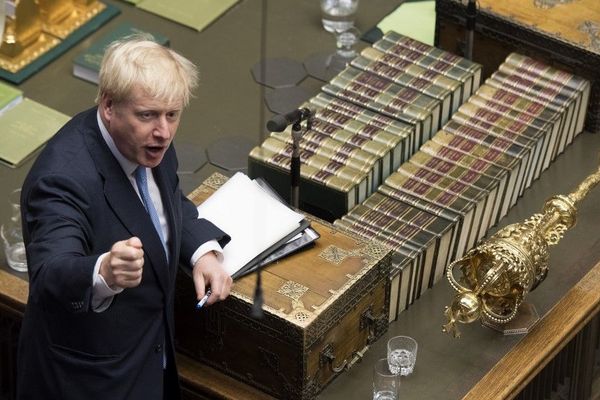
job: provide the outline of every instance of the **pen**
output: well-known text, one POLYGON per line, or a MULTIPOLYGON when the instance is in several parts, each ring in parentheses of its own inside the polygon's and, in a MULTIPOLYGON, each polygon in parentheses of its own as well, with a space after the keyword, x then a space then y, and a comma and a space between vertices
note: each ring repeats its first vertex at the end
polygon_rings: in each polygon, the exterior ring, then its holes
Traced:
POLYGON ((212 292, 211 293, 211 289, 208 289, 204 296, 198 302, 196 306, 196 309, 200 309, 204 306, 212 292))

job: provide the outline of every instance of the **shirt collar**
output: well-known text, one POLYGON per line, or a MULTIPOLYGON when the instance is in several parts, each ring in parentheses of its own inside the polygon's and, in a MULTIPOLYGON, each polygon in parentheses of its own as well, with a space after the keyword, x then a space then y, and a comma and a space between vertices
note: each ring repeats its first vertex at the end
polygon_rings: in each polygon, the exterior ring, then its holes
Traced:
POLYGON ((99 127, 101 133, 103 138, 108 146, 111 152, 117 160, 124 172, 129 176, 133 173, 138 166, 138 164, 130 161, 122 155, 118 149, 107 129, 104 124, 100 116, 100 112, 98 108, 97 115, 97 120, 99 127))

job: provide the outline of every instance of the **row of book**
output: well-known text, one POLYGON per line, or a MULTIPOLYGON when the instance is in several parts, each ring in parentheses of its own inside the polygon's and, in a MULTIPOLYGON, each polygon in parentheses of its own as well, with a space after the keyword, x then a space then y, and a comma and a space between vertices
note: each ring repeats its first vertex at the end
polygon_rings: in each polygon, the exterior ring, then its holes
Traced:
MULTIPOLYGON (((481 65, 390 31, 372 46, 366 49, 344 70, 323 87, 321 92, 303 105, 314 112, 311 129, 302 137, 300 157, 302 162, 300 192, 300 207, 331 222, 342 216, 377 190, 384 180, 400 166, 443 126, 458 108, 479 86, 481 75, 481 65)), ((284 196, 289 196, 289 174, 292 145, 291 129, 281 133, 272 133, 263 143, 252 150, 249 157, 249 175, 254 176, 265 176, 276 190, 284 196)))
POLYGON ((394 254, 390 311, 390 319, 394 319, 426 290, 442 278, 446 267, 451 261, 461 256, 485 236, 489 228, 497 223, 530 185, 582 130, 590 91, 590 82, 513 52, 498 69, 429 141, 393 174, 388 177, 375 193, 333 224, 368 239, 381 241, 393 249, 394 254))

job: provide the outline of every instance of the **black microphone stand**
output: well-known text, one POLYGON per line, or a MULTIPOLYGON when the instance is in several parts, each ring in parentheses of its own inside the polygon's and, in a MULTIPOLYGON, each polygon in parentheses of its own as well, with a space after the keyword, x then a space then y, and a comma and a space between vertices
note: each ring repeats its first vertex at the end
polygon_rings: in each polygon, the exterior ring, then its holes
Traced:
POLYGON ((306 118, 306 128, 303 130, 301 123, 302 119, 299 120, 292 125, 292 152, 290 169, 291 183, 290 205, 294 208, 299 209, 299 203, 300 171, 301 164, 300 159, 300 140, 304 132, 305 132, 311 129, 311 111, 305 108, 303 118, 306 118))
POLYGON ((473 58, 474 34, 475 28, 477 11, 476 0, 468 0, 468 3, 466 13, 466 32, 465 53, 465 57, 470 60, 474 59, 473 58))

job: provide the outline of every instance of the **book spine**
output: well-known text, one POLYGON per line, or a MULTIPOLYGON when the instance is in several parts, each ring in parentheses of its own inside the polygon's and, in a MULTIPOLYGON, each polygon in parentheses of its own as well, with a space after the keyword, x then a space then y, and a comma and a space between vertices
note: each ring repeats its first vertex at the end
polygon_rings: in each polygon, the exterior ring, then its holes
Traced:
POLYGON ((568 107, 573 101, 576 94, 571 90, 560 90, 555 88, 547 87, 541 84, 534 79, 528 79, 527 77, 515 75, 508 75, 501 71, 495 71, 488 81, 495 81, 499 82, 501 86, 508 86, 526 94, 546 99, 553 103, 563 107, 568 107))
POLYGON ((472 81, 472 73, 443 61, 430 56, 393 43, 386 40, 379 40, 373 44, 373 47, 384 52, 393 54, 406 60, 408 60, 421 67, 435 71, 460 82, 464 85, 468 81, 472 81))
POLYGON ((395 83, 415 90, 428 96, 439 100, 443 100, 451 96, 451 92, 433 83, 432 81, 406 74, 400 70, 386 64, 382 62, 370 60, 364 57, 360 56, 351 61, 351 65, 362 70, 369 72, 386 79, 390 80, 395 83))
POLYGON ((481 65, 473 62, 465 58, 455 55, 451 53, 419 41, 394 31, 389 31, 383 36, 383 40, 387 40, 395 44, 418 52, 422 54, 430 56, 443 61, 454 66, 457 66, 467 71, 472 72, 481 69, 481 65))
POLYGON ((409 164, 414 164, 422 168, 433 170, 446 177, 457 180, 466 184, 467 185, 476 187, 484 190, 488 190, 490 186, 490 179, 479 170, 473 169, 461 164, 450 162, 442 158, 434 156, 424 152, 417 152, 411 159, 409 164))
POLYGON ((512 141, 524 143, 535 143, 543 138, 547 133, 547 129, 536 128, 530 125, 525 121, 512 119, 485 108, 476 106, 475 104, 466 103, 459 108, 458 112, 454 114, 452 122, 472 127, 479 130, 485 130, 494 135, 503 137, 512 141))
POLYGON ((391 53, 387 53, 371 47, 370 48, 366 48, 360 53, 364 58, 379 63, 386 65, 412 77, 423 79, 450 91, 455 92, 456 90, 461 88, 462 84, 460 81, 450 78, 435 70, 427 69, 415 64, 410 60, 397 56, 391 53))
POLYGON ((398 217, 402 215, 406 212, 411 209, 415 209, 414 207, 406 203, 401 202, 386 196, 380 193, 375 192, 364 201, 363 204, 364 206, 394 217, 398 217))
MULTIPOLYGON (((473 95, 468 102, 473 106, 486 111, 488 115, 493 114, 499 115, 495 119, 498 119, 503 117, 522 122, 542 130, 551 130, 548 120, 541 120, 537 117, 533 115, 495 101, 485 99, 477 95, 473 95)), ((528 101, 525 99, 519 102, 525 108, 524 102, 528 101)))
POLYGON ((350 119, 342 114, 337 113, 326 110, 318 110, 312 121, 311 128, 316 131, 322 134, 355 146, 379 157, 383 157, 386 154, 399 142, 399 138, 388 133, 372 125, 363 124, 350 119))
POLYGON ((554 68, 532 58, 516 53, 511 53, 500 67, 501 70, 512 71, 517 74, 532 76, 539 76, 551 81, 553 81, 563 86, 566 86, 578 91, 585 90, 589 85, 589 81, 560 69, 554 68))
MULTIPOLYGON (((439 103, 434 99, 421 93, 417 90, 411 88, 398 85, 389 80, 367 71, 363 71, 349 67, 336 76, 330 83, 343 87, 349 86, 353 88, 355 84, 374 90, 383 95, 390 98, 391 102, 389 106, 393 107, 397 111, 406 113, 420 120, 424 119, 435 112, 439 113, 439 103)), ((387 103, 377 96, 376 101, 386 104, 387 103)))
POLYGON ((480 144, 476 141, 469 138, 453 134, 442 130, 435 135, 433 140, 440 145, 454 150, 495 164, 511 171, 515 170, 515 164, 520 163, 521 159, 500 149, 486 146, 480 144))
POLYGON ((344 81, 339 78, 334 78, 334 81, 323 87, 324 91, 329 94, 351 102, 354 102, 372 110, 383 114, 389 117, 398 119, 413 125, 417 124, 419 121, 413 117, 408 115, 401 110, 405 103, 395 104, 392 103, 392 97, 388 94, 383 94, 375 90, 356 83, 352 83, 348 81, 344 81), (397 106, 400 106, 400 110, 398 110, 397 106))
MULTIPOLYGON (((381 235, 381 230, 376 229, 369 225, 345 218, 342 218, 337 225, 346 229, 368 240, 375 240, 395 250, 406 247, 411 248, 411 246, 407 246, 408 239, 397 237, 388 233, 381 235)), ((412 250, 414 250, 414 244, 412 250)))
POLYGON ((501 88, 494 87, 487 85, 482 85, 477 91, 475 95, 487 100, 499 103, 546 121, 555 121, 561 114, 555 110, 551 109, 547 107, 548 101, 540 102, 527 99, 514 93, 512 93, 501 88))
MULTIPOLYGON (((357 184, 343 177, 338 176, 333 173, 306 164, 301 167, 301 176, 305 179, 313 181, 343 193, 355 192, 357 184)), ((263 163, 283 170, 289 174, 290 168, 290 157, 276 153, 268 149, 256 146, 251 151, 248 157, 263 163)))
MULTIPOLYGON (((304 133, 299 143, 300 147, 308 151, 325 156, 331 159, 365 172, 370 171, 379 160, 377 156, 364 151, 355 144, 347 141, 340 141, 328 135, 319 132, 315 130, 310 130, 304 133)), ((270 136, 289 145, 293 145, 293 140, 290 130, 282 132, 272 132, 270 136)))
POLYGON ((420 149, 424 152, 434 157, 438 157, 453 163, 458 164, 495 179, 500 179, 507 174, 508 170, 501 168, 489 161, 479 158, 477 158, 465 153, 457 151, 449 147, 445 147, 434 141, 429 141, 420 149))
POLYGON ((524 189, 527 163, 523 158, 497 148, 482 145, 472 139, 454 134, 442 130, 435 135, 433 140, 443 146, 492 163, 509 171, 507 192, 509 197, 503 202, 502 215, 504 215, 509 206, 513 204, 522 193, 524 189))
POLYGON ((382 231, 390 235, 394 235, 399 230, 399 226, 409 224, 403 215, 392 216, 367 207, 363 205, 356 205, 349 213, 342 217, 342 219, 357 225, 367 225, 376 234, 382 231))
MULTIPOLYGON (((311 150, 304 149, 300 149, 299 154, 301 163, 313 166, 328 173, 331 173, 348 180, 355 184, 359 184, 367 178, 368 171, 361 171, 337 161, 321 155, 311 150)), ((292 153, 292 146, 273 138, 268 138, 262 143, 261 147, 271 151, 281 157, 286 157, 291 159, 292 153)))
POLYGON ((405 191, 389 186, 384 183, 378 189, 378 193, 409 204, 415 207, 441 218, 454 223, 459 223, 461 214, 454 211, 447 207, 430 202, 419 196, 415 196, 405 191))
POLYGON ((384 183, 389 187, 403 191, 423 199, 441 207, 449 209, 461 215, 463 215, 472 208, 471 202, 459 197, 457 194, 445 189, 442 189, 436 186, 431 182, 419 179, 418 177, 396 172, 388 177, 384 183))
POLYGON ((321 107, 326 110, 330 110, 342 114, 351 119, 370 125, 377 127, 387 132, 397 136, 404 137, 412 135, 414 129, 411 125, 400 122, 394 119, 381 114, 375 113, 365 108, 349 102, 321 93, 311 99, 311 103, 321 107))
MULTIPOLYGON (((432 171, 429 166, 425 167, 412 162, 410 159, 409 162, 402 165, 397 172, 404 175, 432 185, 440 189, 455 194, 465 200, 471 202, 481 200, 482 194, 487 195, 487 192, 481 189, 477 183, 477 179, 481 176, 474 171, 470 171, 461 166, 452 166, 447 175, 432 171)), ((436 161, 432 161, 428 164, 436 164, 436 161)))
POLYGON ((458 124, 457 122, 451 120, 444 126, 444 130, 449 133, 467 138, 479 144, 484 145, 515 156, 521 158, 522 158, 531 150, 527 148, 503 137, 498 137, 465 125, 458 124))

